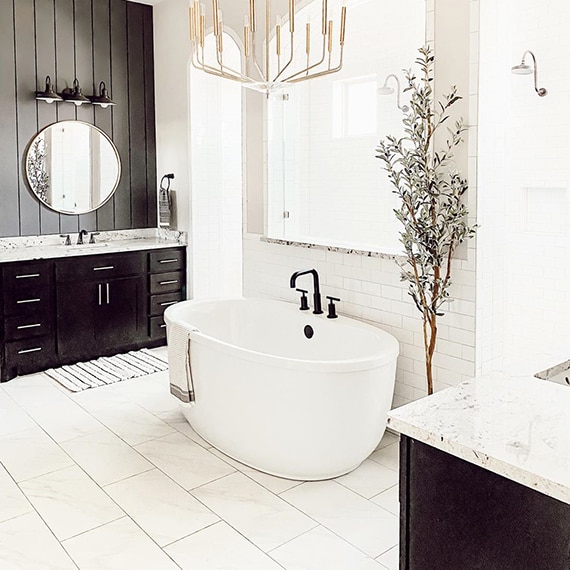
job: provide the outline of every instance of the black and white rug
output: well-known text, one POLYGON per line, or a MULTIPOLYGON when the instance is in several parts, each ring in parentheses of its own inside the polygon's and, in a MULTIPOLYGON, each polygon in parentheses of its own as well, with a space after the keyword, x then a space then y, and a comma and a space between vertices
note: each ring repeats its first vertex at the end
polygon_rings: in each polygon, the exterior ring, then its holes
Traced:
POLYGON ((147 349, 138 350, 109 357, 101 357, 93 360, 46 370, 47 375, 72 392, 78 392, 86 389, 110 384, 124 380, 168 370, 168 364, 166 358, 147 349))

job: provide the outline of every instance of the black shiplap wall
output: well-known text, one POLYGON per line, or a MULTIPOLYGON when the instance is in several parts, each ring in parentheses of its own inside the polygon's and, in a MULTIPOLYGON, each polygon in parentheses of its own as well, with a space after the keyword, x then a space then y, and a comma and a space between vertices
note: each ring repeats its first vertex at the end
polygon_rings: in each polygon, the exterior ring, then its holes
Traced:
POLYGON ((77 232, 81 227, 90 230, 105 230, 156 227, 156 166, 154 96, 153 30, 152 7, 123 0, 1 0, 0 5, 0 174, 0 237, 77 232), (28 143, 35 133, 56 120, 76 119, 95 124, 109 135, 117 146, 122 162, 121 181, 113 199, 93 213, 77 216, 59 214, 43 206, 29 190, 23 176, 23 159, 28 143), (106 109, 86 104, 78 108, 68 103, 49 104, 35 101, 35 90, 43 90, 47 74, 60 92, 77 77, 86 96, 95 93, 101 80, 105 82, 117 106, 106 109))

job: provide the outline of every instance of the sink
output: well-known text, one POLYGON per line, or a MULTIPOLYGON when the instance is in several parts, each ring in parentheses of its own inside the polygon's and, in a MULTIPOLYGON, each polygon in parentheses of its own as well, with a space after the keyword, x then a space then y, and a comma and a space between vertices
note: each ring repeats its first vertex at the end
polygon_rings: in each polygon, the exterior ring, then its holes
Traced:
POLYGON ((111 242, 100 242, 102 243, 88 244, 81 244, 63 245, 59 246, 62 250, 68 254, 79 253, 83 254, 94 253, 98 253, 112 249, 113 249, 111 242))

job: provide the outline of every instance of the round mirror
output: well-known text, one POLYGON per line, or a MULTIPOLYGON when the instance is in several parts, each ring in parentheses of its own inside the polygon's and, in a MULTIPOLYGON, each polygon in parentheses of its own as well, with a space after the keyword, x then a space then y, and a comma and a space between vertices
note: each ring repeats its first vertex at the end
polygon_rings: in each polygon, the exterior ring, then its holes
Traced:
POLYGON ((81 214, 93 211, 101 206, 111 198, 119 183, 121 167, 119 154, 114 144, 105 133, 92 124, 74 120, 57 122, 40 131, 31 141, 28 147, 25 160, 25 172, 27 181, 31 189, 42 203, 52 209, 64 214, 81 214))

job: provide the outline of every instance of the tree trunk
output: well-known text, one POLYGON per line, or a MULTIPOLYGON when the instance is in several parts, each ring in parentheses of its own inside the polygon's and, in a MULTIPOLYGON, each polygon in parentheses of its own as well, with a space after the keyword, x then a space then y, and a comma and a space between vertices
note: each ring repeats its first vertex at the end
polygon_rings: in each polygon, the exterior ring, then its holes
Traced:
POLYGON ((423 328, 426 370, 427 388, 428 395, 433 394, 433 372, 432 368, 433 354, 434 356, 437 337, 437 318, 435 314, 433 314, 428 317, 424 316, 423 328))

